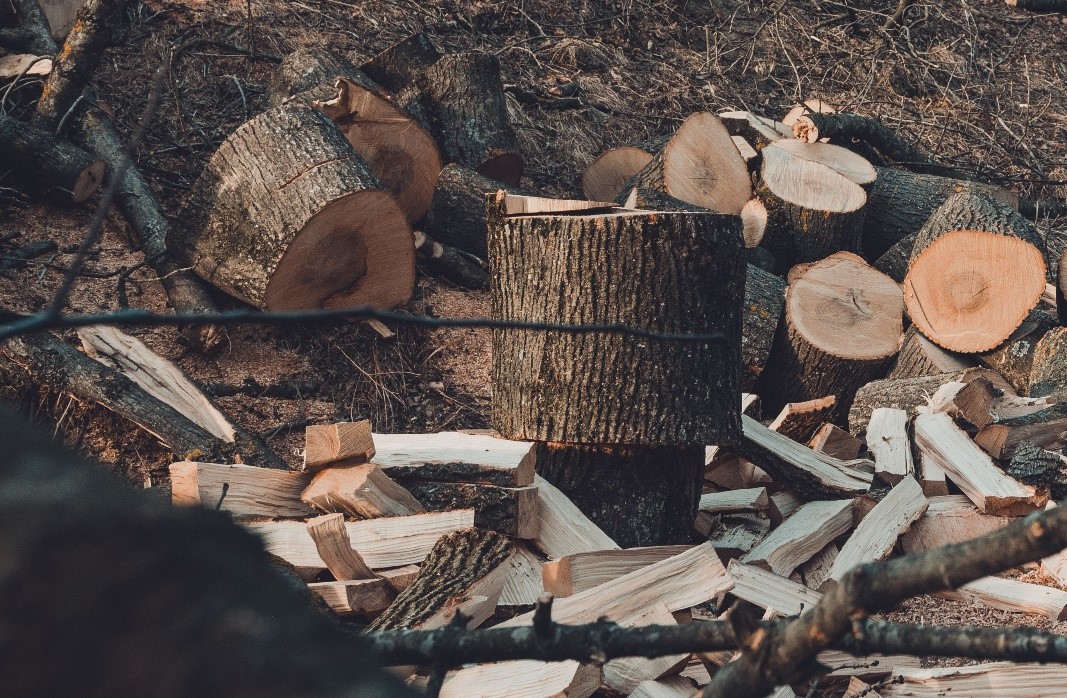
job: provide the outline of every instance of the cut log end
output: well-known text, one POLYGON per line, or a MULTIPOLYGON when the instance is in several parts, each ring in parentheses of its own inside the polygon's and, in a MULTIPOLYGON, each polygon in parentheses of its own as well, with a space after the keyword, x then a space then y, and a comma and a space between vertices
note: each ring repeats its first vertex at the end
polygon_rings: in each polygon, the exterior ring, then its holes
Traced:
POLYGON ((107 164, 101 160, 94 160, 89 166, 82 171, 75 181, 71 195, 71 199, 75 204, 84 202, 94 195, 102 186, 107 170, 107 164))
POLYGON ((764 236, 768 223, 768 212, 766 206, 757 198, 753 198, 746 203, 740 211, 743 227, 743 236, 746 248, 754 248, 758 247, 764 236))
POLYGON ((709 113, 698 113, 686 120, 665 147, 663 155, 663 179, 666 192, 678 199, 722 213, 738 214, 751 196, 751 186, 746 167, 729 134, 718 117, 709 113))
POLYGON ((614 201, 621 191, 626 182, 648 165, 653 156, 641 148, 628 146, 610 149, 599 157, 585 169, 582 179, 582 190, 587 199, 599 201, 614 201))

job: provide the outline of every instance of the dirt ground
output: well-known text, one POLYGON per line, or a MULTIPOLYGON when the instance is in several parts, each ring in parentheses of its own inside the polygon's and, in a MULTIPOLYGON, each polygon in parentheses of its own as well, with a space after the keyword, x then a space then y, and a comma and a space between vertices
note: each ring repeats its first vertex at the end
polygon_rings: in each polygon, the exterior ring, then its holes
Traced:
MULTIPOLYGON (((136 2, 125 42, 108 53, 95 84, 122 133, 131 133, 140 120, 155 71, 167 54, 173 57, 163 99, 137 161, 171 216, 177 214, 184 196, 213 150, 239 125, 265 108, 271 77, 280 57, 301 45, 323 45, 363 61, 415 31, 426 31, 443 51, 486 50, 500 57, 506 85, 542 93, 549 100, 541 105, 522 104, 509 92, 508 106, 527 166, 523 186, 555 196, 579 197, 581 170, 604 149, 667 134, 691 112, 747 109, 778 118, 800 99, 818 97, 840 108, 875 117, 949 164, 1032 197, 1067 197, 1067 18, 1018 12, 998 0, 914 1, 893 29, 882 28, 898 1, 584 0, 562 3, 550 0, 366 0, 218 1, 136 2), (552 108, 553 95, 580 96, 583 108, 552 108)), ((381 339, 365 325, 294 331, 243 327, 230 330, 223 352, 208 359, 186 350, 170 329, 132 330, 152 348, 175 362, 217 396, 220 406, 244 427, 264 435, 285 459, 298 464, 306 424, 369 417, 379 431, 425 431, 488 427, 490 337, 478 330, 424 331, 398 325, 394 339, 381 339), (291 398, 264 396, 268 389, 285 389, 291 398)), ((169 453, 134 424, 39 385, 19 367, 0 364, 0 391, 69 442, 139 484, 161 484, 165 480, 169 453)), ((59 209, 26 202, 6 184, 0 162, 0 232, 20 233, 9 245, 51 239, 59 249, 0 279, 0 308, 27 312, 39 310, 55 290, 92 218, 91 208, 59 209)), ((100 311, 127 304, 164 312, 167 300, 119 216, 111 213, 102 239, 71 297, 71 311, 100 311)), ((489 311, 487 294, 464 291, 422 275, 409 311, 446 317, 484 316, 489 311)), ((937 600, 917 599, 893 618, 979 624, 1022 622, 1063 631, 1062 624, 937 600)), ((30 81, 12 91, 5 108, 18 117, 28 108, 40 85, 30 81)), ((1063 219, 1042 226, 1067 226, 1063 219)))

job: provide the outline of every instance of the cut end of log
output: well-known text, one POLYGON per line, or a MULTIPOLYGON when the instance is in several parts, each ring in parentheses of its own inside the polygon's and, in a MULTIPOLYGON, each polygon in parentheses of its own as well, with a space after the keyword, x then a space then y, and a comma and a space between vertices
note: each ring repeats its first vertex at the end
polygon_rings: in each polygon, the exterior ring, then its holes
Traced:
POLYGON ((747 168, 729 134, 718 117, 710 113, 697 113, 687 118, 665 147, 662 154, 663 182, 665 192, 685 202, 726 214, 738 214, 751 196, 751 186, 747 168))
POLYGON ((583 193, 589 200, 606 201, 614 201, 621 191, 626 182, 648 165, 653 156, 642 148, 627 146, 608 150, 590 164, 583 173, 582 182, 583 193))
POLYGON ((815 211, 843 213, 859 210, 866 201, 866 193, 860 185, 873 182, 877 175, 873 166, 862 157, 842 147, 821 143, 809 143, 794 139, 780 139, 763 148, 762 180, 769 190, 784 201, 815 211))
POLYGON ((95 160, 86 169, 82 171, 75 182, 70 199, 75 203, 81 203, 87 200, 97 192, 101 187, 107 172, 107 168, 106 163, 102 160, 95 160))
POLYGON ((746 203, 740 211, 743 227, 743 236, 746 248, 753 248, 758 247, 763 238, 768 222, 768 213, 764 204, 757 198, 753 198, 746 203))

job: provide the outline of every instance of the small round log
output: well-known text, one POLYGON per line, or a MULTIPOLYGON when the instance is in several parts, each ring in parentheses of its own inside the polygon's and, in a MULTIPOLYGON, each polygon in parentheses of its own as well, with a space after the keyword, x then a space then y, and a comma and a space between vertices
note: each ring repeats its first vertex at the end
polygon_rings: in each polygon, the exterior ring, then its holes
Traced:
POLYGON ((1045 287, 1046 268, 1044 243, 1033 226, 1016 211, 981 194, 965 192, 952 196, 935 212, 917 235, 904 285, 904 293, 908 314, 924 336, 946 349, 963 353, 987 351, 1003 343, 1022 323, 1038 303, 1045 287))
POLYGON ((786 283, 784 279, 748 263, 746 270, 746 278, 742 316, 743 321, 742 338, 742 367, 741 390, 751 391, 767 363, 774 341, 785 303, 786 283))
POLYGON ((602 154, 584 170, 582 178, 583 194, 587 199, 597 201, 614 201, 628 181, 649 164, 653 156, 645 150, 634 146, 626 146, 611 149, 602 154))
POLYGON ((427 34, 419 32, 391 46, 361 66, 362 72, 384 88, 396 93, 412 82, 417 74, 433 65, 441 58, 441 54, 427 34))
POLYGON ((1032 397, 1043 397, 1050 396, 1059 401, 1067 401, 1067 328, 1057 327, 1049 330, 1037 343, 1033 353, 1027 394, 1032 397))
POLYGON ((962 371, 975 365, 969 357, 948 352, 926 339, 914 326, 910 326, 905 333, 901 349, 897 356, 894 368, 886 378, 897 379, 918 377, 954 371, 962 371))
POLYGON ((644 189, 663 193, 686 203, 720 213, 737 215, 751 198, 751 185, 746 164, 719 118, 712 113, 701 112, 687 118, 667 143, 652 159, 623 189, 644 189))
POLYGON ((0 161, 4 162, 3 169, 10 169, 16 182, 30 194, 50 201, 76 204, 84 202, 99 190, 107 171, 105 163, 73 145, 56 138, 46 131, 36 128, 0 113, 0 161))
POLYGON ((518 186, 523 170, 523 162, 519 152, 517 137, 508 119, 499 61, 492 54, 480 53, 448 54, 419 74, 413 84, 418 92, 415 98, 418 110, 440 147, 446 161, 466 165, 484 176, 510 186, 518 186))
POLYGON ((1057 318, 1041 310, 1034 310, 1012 335, 1002 344, 992 350, 974 355, 981 365, 994 370, 1001 374, 1020 395, 1026 395, 1031 383, 1033 365, 1039 344, 1047 332, 1058 325, 1057 318))
POLYGON ((761 375, 757 391, 772 414, 787 403, 806 401, 830 395, 838 397, 832 419, 842 424, 858 388, 882 375, 899 348, 903 332, 902 321, 903 304, 900 287, 854 254, 841 252, 813 264, 795 267, 790 274, 784 315, 767 367, 761 375))
POLYGON ((369 305, 389 309, 408 301, 414 285, 414 240, 403 212, 332 123, 323 113, 297 101, 270 110, 239 127, 215 152, 192 191, 182 217, 187 223, 184 237, 177 243, 198 275, 228 293, 257 307, 278 310, 369 305))

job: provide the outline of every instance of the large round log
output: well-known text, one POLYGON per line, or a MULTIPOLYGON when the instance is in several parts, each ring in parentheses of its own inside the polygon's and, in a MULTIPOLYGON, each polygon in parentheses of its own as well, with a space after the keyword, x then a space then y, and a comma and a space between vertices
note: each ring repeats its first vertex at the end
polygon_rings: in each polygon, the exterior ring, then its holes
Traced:
POLYGON ((894 367, 886 378, 893 379, 903 379, 937 374, 954 371, 962 371, 975 365, 970 357, 948 352, 926 339, 914 326, 910 326, 905 333, 900 351, 897 356, 894 367))
POLYGON ((98 191, 104 179, 107 169, 105 162, 66 142, 58 139, 46 131, 34 127, 0 113, 0 160, 4 162, 3 169, 11 169, 15 181, 29 193, 56 202, 81 204, 98 191))
POLYGON ((391 46, 361 66, 361 70, 376 83, 395 93, 399 91, 413 81, 416 75, 438 61, 442 56, 427 34, 419 32, 391 46))
POLYGON ((751 391, 767 363, 774 341, 785 303, 786 280, 749 263, 746 268, 746 278, 743 309, 742 352, 742 367, 741 390, 751 391))
POLYGON ((904 296, 909 316, 926 337, 948 350, 966 353, 986 351, 1000 345, 1016 330, 1038 303, 1045 287, 1046 268, 1044 243, 1033 226, 1016 211, 984 195, 964 191, 952 196, 934 213, 917 235, 904 285, 904 296))
POLYGON ((686 203, 726 214, 738 214, 751 197, 751 184, 745 162, 720 119, 712 113, 700 112, 687 118, 666 144, 652 159, 620 192, 619 197, 635 188, 661 192, 686 203))
POLYGON ((413 84, 418 93, 414 98, 420 114, 438 143, 447 162, 463 164, 485 176, 509 186, 518 186, 523 170, 523 163, 519 151, 517 137, 508 118, 499 61, 490 53, 464 53, 445 56, 418 75, 413 84))
POLYGON ((625 146, 611 149, 605 152, 584 169, 582 180, 583 195, 588 199, 596 201, 614 201, 628 181, 649 164, 653 156, 647 151, 641 148, 632 146, 625 146))
POLYGON ((268 111, 238 128, 215 152, 195 186, 184 209, 185 235, 178 243, 197 274, 228 293, 257 307, 279 310, 370 305, 390 309, 408 300, 414 285, 414 240, 404 213, 333 124, 322 112, 301 103, 289 103, 268 111))
POLYGON ((882 375, 899 348, 903 331, 902 318, 903 303, 899 286, 854 254, 841 251, 819 262, 792 269, 786 297, 785 313, 767 367, 761 375, 757 391, 772 414, 788 403, 805 401, 832 395, 838 398, 832 418, 842 424, 858 388, 882 375))
MULTIPOLYGON (((494 316, 502 320, 571 324, 613 323, 666 333, 721 333, 721 339, 695 342, 643 339, 610 332, 547 332, 509 329, 494 331, 494 426, 507 438, 572 443, 667 445, 693 445, 732 441, 740 437, 741 308, 745 270, 739 218, 715 214, 619 212, 597 215, 542 215, 506 217, 498 209, 490 223, 490 254, 493 265, 492 297, 494 316)), ((504 196, 493 202, 502 207, 504 196)))

